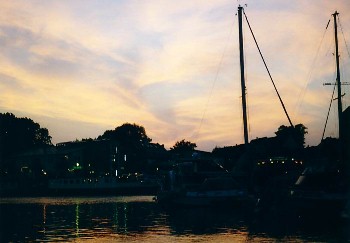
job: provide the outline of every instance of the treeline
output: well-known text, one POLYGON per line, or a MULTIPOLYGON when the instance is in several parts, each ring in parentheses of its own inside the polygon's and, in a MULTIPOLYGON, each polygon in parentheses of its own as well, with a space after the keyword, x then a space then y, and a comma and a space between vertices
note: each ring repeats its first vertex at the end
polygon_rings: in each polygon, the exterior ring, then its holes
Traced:
MULTIPOLYGON (((23 151, 37 148, 45 146, 52 146, 51 137, 47 128, 42 128, 40 125, 29 118, 19 118, 11 113, 0 113, 0 154, 3 158, 23 151)), ((108 130, 97 137, 98 140, 105 139, 116 141, 125 149, 130 149, 138 151, 153 140, 147 135, 144 127, 136 124, 126 123, 112 130, 108 130)), ((175 143, 176 144, 170 149, 174 151, 193 150, 197 145, 184 139, 175 143)), ((92 138, 82 138, 84 139, 74 141, 76 142, 96 140, 92 138)))
POLYGON ((0 174, 4 176, 9 176, 13 177, 26 175, 34 177, 49 176, 57 177, 62 176, 93 176, 110 175, 117 170, 122 173, 133 173, 143 171, 155 170, 161 161, 166 161, 170 158, 171 154, 190 152, 195 149, 196 144, 188 141, 182 140, 178 142, 168 151, 160 143, 152 143, 152 139, 147 134, 144 127, 136 124, 126 123, 112 130, 108 130, 96 138, 88 138, 60 143, 55 146, 52 144, 50 135, 48 129, 40 127, 39 124, 28 118, 19 118, 11 113, 0 113, 0 174))
MULTIPOLYGON (((152 140, 147 134, 144 127, 136 124, 126 123, 112 130, 108 130, 96 138, 87 138, 53 145, 48 129, 42 128, 39 124, 28 118, 17 118, 13 113, 0 113, 0 174, 5 172, 16 176, 19 172, 23 174, 23 170, 28 170, 33 174, 40 175, 47 174, 50 169, 55 176, 66 176, 67 172, 81 176, 102 175, 111 174, 116 172, 131 173, 143 171, 154 171, 171 160, 182 158, 193 158, 193 153, 197 147, 196 143, 183 139, 177 142, 167 151, 162 144, 152 142, 152 140)), ((280 126, 272 138, 258 138, 251 141, 249 147, 249 153, 254 155, 254 158, 265 158, 271 156, 287 156, 314 157, 324 153, 322 143, 319 147, 305 148, 305 136, 308 130, 302 123, 292 127, 280 126)), ((245 145, 235 145, 237 146, 215 147, 211 153, 204 153, 216 158, 220 158, 226 169, 231 170, 246 151, 245 145)), ((329 139, 325 142, 337 143, 329 139)))
POLYGON ((14 114, 10 113, 0 113, 0 154, 3 158, 21 151, 32 149, 44 146, 48 146, 52 145, 51 137, 47 128, 41 128, 39 124, 28 118, 17 118, 14 114))

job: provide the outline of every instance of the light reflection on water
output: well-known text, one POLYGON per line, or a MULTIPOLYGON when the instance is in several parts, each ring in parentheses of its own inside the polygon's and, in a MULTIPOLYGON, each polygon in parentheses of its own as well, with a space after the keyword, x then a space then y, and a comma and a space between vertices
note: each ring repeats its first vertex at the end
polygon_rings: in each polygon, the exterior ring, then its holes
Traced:
POLYGON ((133 242, 238 242, 310 242, 327 242, 331 241, 342 242, 350 242, 348 223, 338 223, 331 225, 327 223, 313 222, 305 225, 300 222, 290 222, 280 217, 260 219, 248 216, 239 209, 230 210, 201 208, 181 209, 165 209, 154 203, 151 196, 137 196, 133 197, 75 197, 43 198, 6 198, 0 199, 0 242, 22 242, 26 241, 49 242, 55 241, 70 242, 118 242, 122 241, 133 242))

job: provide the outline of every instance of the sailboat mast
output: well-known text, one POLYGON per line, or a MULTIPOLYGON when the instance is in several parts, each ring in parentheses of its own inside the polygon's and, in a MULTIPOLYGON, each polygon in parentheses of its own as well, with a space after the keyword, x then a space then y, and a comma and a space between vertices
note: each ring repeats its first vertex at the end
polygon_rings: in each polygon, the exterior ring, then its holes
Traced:
POLYGON ((238 14, 239 34, 239 39, 240 59, 240 64, 241 82, 242 102, 243 119, 244 131, 244 140, 246 146, 249 142, 248 137, 247 113, 246 94, 245 78, 244 65, 244 55, 243 42, 242 23, 242 15, 243 7, 239 6, 238 9, 238 14))
POLYGON ((334 22, 335 40, 335 46, 336 70, 336 79, 338 98, 337 97, 338 107, 338 111, 339 133, 339 137, 340 145, 342 146, 342 133, 343 128, 342 123, 343 123, 342 114, 342 102, 341 97, 342 99, 341 88, 340 74, 339 65, 339 57, 338 44, 337 25, 337 17, 339 13, 336 10, 334 14, 332 14, 334 18, 334 22))

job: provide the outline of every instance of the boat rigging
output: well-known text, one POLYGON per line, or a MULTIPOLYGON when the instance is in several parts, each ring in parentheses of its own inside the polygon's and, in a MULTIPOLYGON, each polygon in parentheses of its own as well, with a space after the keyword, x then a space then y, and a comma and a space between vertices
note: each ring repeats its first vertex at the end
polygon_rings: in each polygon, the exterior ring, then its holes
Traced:
POLYGON ((244 69, 244 49, 242 27, 242 17, 244 13, 244 15, 246 20, 250 31, 263 62, 275 90, 280 102, 282 107, 291 127, 295 127, 294 126, 288 113, 284 103, 279 93, 275 83, 269 70, 266 62, 263 56, 252 29, 247 16, 242 6, 238 6, 238 14, 239 34, 239 38, 240 60, 240 68, 241 80, 242 102, 243 121, 244 129, 244 137, 245 145, 249 144, 248 137, 247 112, 246 91, 244 69))
POLYGON ((324 85, 334 85, 334 87, 332 97, 330 103, 326 120, 321 141, 323 140, 326 128, 330 110, 332 102, 337 99, 338 121, 338 127, 339 131, 338 132, 340 149, 339 156, 340 161, 344 160, 343 159, 344 143, 343 133, 344 134, 343 114, 342 97, 346 94, 342 94, 342 85, 349 85, 349 83, 347 82, 341 82, 339 56, 338 31, 338 29, 337 18, 339 14, 336 10, 332 15, 334 24, 334 33, 335 51, 336 73, 336 82, 334 83, 324 83, 324 85), (335 98, 334 99, 335 87, 337 87, 337 97, 335 98))

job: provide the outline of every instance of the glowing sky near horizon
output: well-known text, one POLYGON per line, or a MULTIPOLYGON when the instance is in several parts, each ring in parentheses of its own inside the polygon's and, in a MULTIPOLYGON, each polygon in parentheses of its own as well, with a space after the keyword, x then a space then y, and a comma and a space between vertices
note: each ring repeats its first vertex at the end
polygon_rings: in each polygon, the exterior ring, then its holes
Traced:
MULTIPOLYGON (((227 146, 243 143, 240 88, 237 9, 239 1, 219 0, 212 1, 186 0, 155 0, 135 1, 131 0, 23 1, 0 1, 0 113, 11 112, 18 117, 26 116, 48 129, 54 143, 97 136, 126 122, 138 124, 144 126, 149 137, 169 148, 182 138, 198 144, 198 149, 210 151, 216 146, 227 146)), ((257 1, 247 0, 245 10, 273 77, 294 123, 301 123, 308 127, 307 144, 319 144, 333 87, 321 85, 325 82, 334 82, 335 73, 333 49, 334 35, 332 22, 325 33, 325 27, 335 9, 340 13, 341 29, 339 29, 340 52, 343 80, 350 82, 350 13, 350 5, 347 0, 321 1, 279 1, 275 0, 257 1), (324 31, 325 35, 320 47, 324 31)), ((279 125, 289 125, 246 25, 244 31, 250 138, 273 136, 279 125)), ((336 118, 331 118, 326 136, 337 136, 336 118)), ((344 109, 350 105, 349 86, 344 86, 344 109)), ((337 109, 332 109, 331 116, 335 115, 337 109)))

